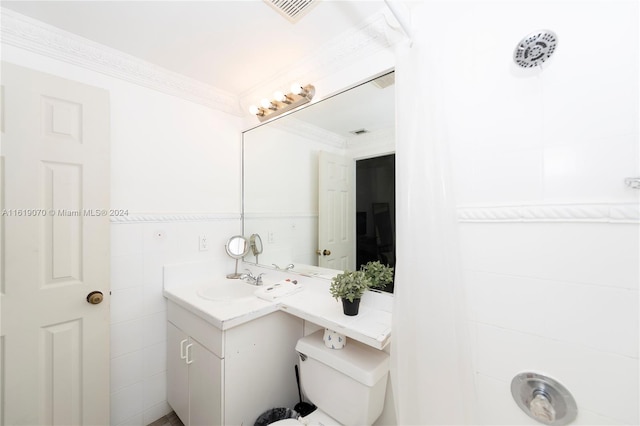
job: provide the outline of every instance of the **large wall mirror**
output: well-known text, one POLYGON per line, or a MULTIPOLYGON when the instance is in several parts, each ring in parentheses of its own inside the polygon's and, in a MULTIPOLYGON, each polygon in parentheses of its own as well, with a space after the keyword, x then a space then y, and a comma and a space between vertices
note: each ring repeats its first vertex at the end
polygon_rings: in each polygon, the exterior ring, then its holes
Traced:
MULTIPOLYGON (((300 274, 329 278, 344 270, 355 270, 368 261, 375 259, 395 267, 395 98, 394 71, 261 125, 243 133, 243 235, 261 235, 263 251, 259 258, 260 265, 289 270, 300 274)), ((256 263, 257 259, 250 254, 244 260, 256 263)))

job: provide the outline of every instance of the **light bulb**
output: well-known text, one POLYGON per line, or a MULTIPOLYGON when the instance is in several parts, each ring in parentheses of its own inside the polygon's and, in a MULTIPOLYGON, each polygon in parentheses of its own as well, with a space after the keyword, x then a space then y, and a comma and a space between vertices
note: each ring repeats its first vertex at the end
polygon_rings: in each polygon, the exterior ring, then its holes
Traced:
POLYGON ((283 92, 279 91, 275 91, 277 92, 274 92, 274 98, 276 101, 283 102, 287 99, 286 98, 283 92))
POLYGON ((261 106, 264 108, 273 108, 273 106, 270 100, 266 98, 265 98, 261 100, 261 106))
POLYGON ((257 106, 253 105, 252 104, 249 108, 249 112, 254 115, 258 115, 260 112, 259 108, 257 106))
POLYGON ((290 88, 290 89, 293 94, 300 95, 302 92, 303 94, 303 89, 299 83, 293 83, 290 88))

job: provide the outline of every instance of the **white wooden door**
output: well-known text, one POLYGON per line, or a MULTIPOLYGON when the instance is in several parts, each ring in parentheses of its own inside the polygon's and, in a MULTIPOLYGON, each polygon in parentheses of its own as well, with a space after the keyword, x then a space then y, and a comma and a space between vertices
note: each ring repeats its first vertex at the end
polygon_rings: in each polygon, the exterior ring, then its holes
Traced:
POLYGON ((341 270, 355 270, 355 265, 355 161, 351 158, 344 157, 320 151, 319 158, 319 203, 318 266, 341 270))
POLYGON ((109 423, 109 303, 110 266, 109 225, 109 96, 107 91, 2 62, 1 79, 3 94, 2 157, 4 163, 0 198, 3 202, 0 226, 2 230, 1 273, 0 371, 2 392, 0 420, 6 425, 105 425, 109 423), (102 291, 105 300, 100 304, 88 304, 87 295, 93 291, 102 291))

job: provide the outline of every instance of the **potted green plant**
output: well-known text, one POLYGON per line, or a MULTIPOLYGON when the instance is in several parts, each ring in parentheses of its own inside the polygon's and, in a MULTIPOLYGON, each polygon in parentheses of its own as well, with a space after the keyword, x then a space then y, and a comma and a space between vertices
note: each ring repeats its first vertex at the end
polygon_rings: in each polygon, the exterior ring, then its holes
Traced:
POLYGON ((353 316, 358 314, 360 299, 365 290, 370 287, 371 282, 363 270, 359 271, 347 271, 334 277, 331 282, 330 289, 330 293, 337 301, 340 297, 342 301, 344 315, 353 316))
POLYGON ((379 261, 371 261, 361 266, 361 269, 370 281, 370 288, 378 289, 382 289, 393 282, 394 273, 394 268, 383 264, 379 261))

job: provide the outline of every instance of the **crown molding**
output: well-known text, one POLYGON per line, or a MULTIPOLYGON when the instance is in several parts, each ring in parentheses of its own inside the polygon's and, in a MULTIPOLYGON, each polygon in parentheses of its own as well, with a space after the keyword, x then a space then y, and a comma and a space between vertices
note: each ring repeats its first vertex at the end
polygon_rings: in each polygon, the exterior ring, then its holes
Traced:
POLYGON ((381 129, 360 135, 353 135, 346 140, 347 147, 350 149, 356 149, 360 147, 366 147, 391 144, 395 145, 395 127, 386 127, 381 129))
POLYGON ((301 120, 296 119, 290 116, 288 120, 278 120, 271 122, 271 127, 276 128, 289 133, 312 140, 319 143, 338 148, 344 149, 346 145, 346 138, 322 128, 301 120))
POLYGON ((237 96, 196 80, 155 65, 135 57, 0 6, 0 36, 2 44, 13 46, 123 80, 204 105, 208 107, 238 116, 248 116, 242 105, 253 103, 267 87, 269 92, 273 87, 288 87, 291 81, 317 81, 395 44, 401 37, 389 23, 385 12, 378 12, 366 20, 358 27, 337 36, 331 41, 280 73, 243 94, 237 96))
POLYGON ((462 207, 457 209, 458 222, 487 222, 492 223, 507 222, 578 222, 601 223, 625 223, 640 224, 640 205, 636 203, 618 203, 614 204, 578 204, 544 205, 500 206, 462 207))
POLYGON ((171 95, 204 105, 208 107, 238 116, 244 115, 239 106, 238 97, 196 80, 144 61, 136 57, 108 47, 5 8, 0 8, 0 36, 3 44, 9 45, 62 61, 171 95))

